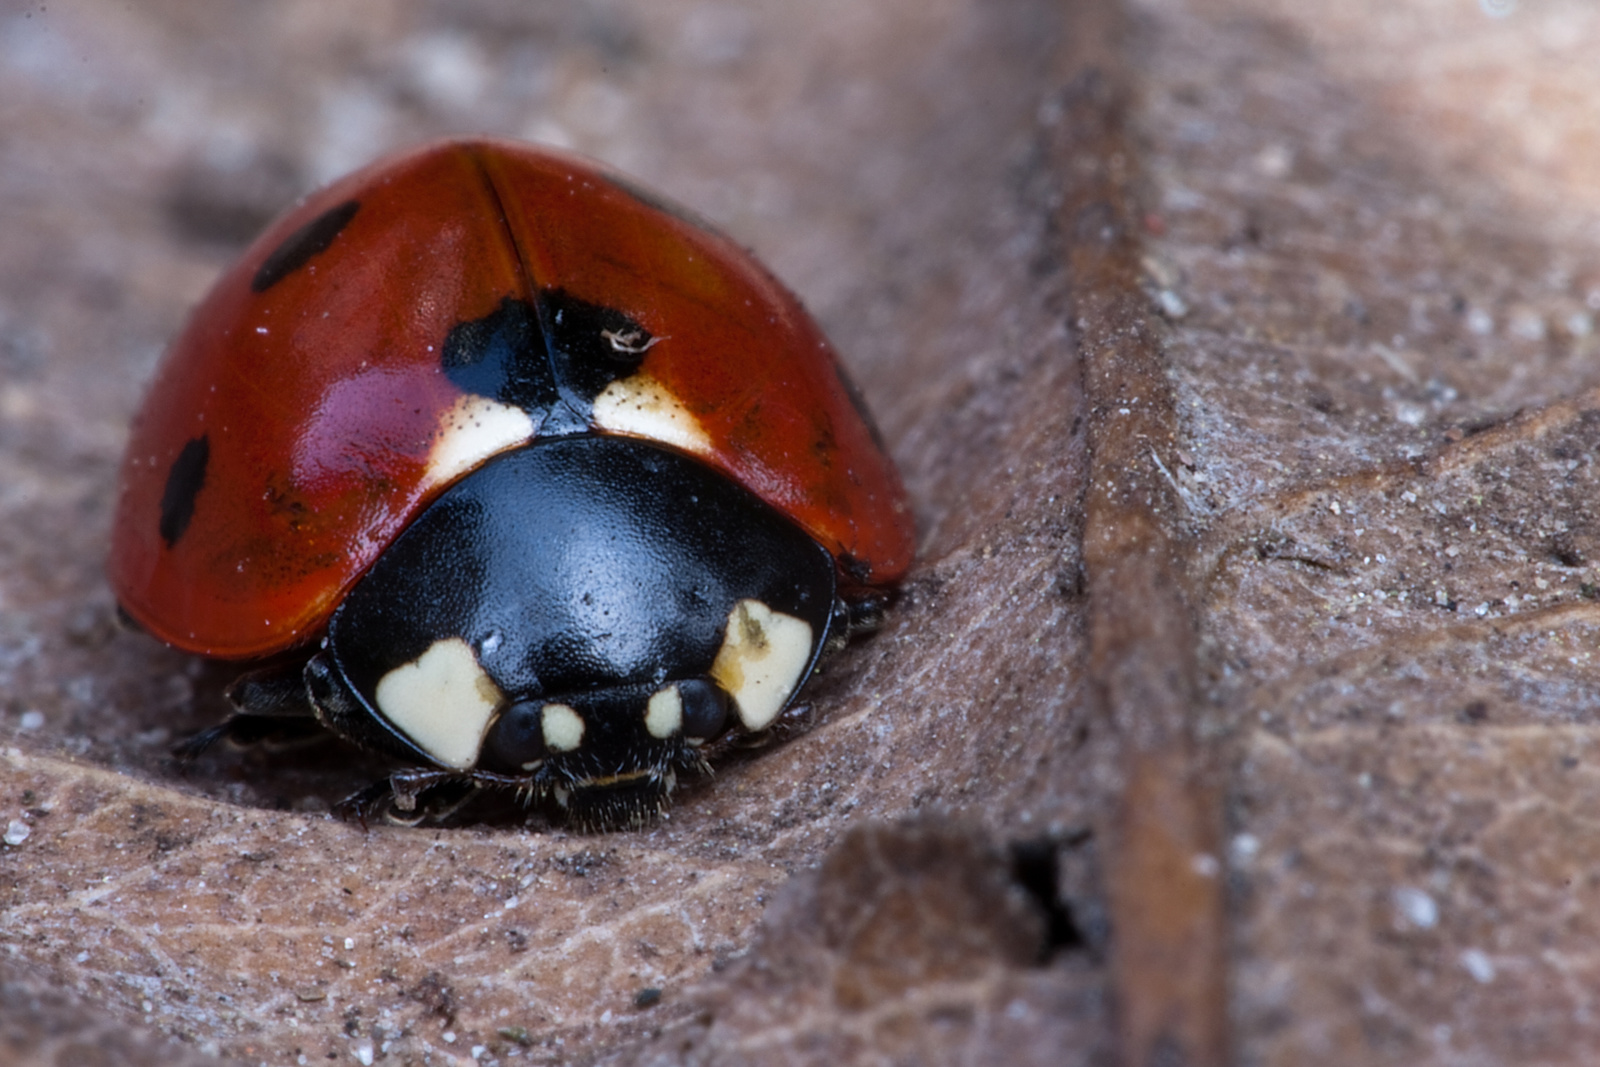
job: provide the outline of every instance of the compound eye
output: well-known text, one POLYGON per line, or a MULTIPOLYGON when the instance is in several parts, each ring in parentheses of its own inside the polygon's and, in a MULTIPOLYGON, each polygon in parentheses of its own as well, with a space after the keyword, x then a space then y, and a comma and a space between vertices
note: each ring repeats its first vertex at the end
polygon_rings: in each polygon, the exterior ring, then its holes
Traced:
POLYGON ((501 767, 532 770, 552 754, 545 740, 544 715, 545 703, 541 702, 519 702, 508 707, 499 717, 491 728, 485 741, 484 754, 487 762, 501 767))
POLYGON ((729 708, 729 696, 713 682, 701 679, 693 679, 677 683, 682 703, 682 729, 684 737, 691 742, 709 740, 723 733, 727 723, 729 708))

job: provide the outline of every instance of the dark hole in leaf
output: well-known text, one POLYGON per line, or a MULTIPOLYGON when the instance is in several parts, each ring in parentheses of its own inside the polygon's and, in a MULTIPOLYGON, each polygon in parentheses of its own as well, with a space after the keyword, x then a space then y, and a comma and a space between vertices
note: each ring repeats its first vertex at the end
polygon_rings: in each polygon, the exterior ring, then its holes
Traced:
POLYGON ((1041 906, 1047 920, 1046 938, 1041 946, 1039 963, 1046 963, 1059 952, 1081 950, 1088 946, 1068 903, 1060 895, 1057 868, 1057 851, 1072 842, 1060 842, 1047 838, 1012 843, 1011 850, 1013 879, 1041 906))

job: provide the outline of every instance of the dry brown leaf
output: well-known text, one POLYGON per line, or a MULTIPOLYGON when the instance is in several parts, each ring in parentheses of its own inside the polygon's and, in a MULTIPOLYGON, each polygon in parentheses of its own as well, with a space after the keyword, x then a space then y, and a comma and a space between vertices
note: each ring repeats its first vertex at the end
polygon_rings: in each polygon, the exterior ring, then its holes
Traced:
POLYGON ((11 1067, 218 1067, 220 1062, 137 1027, 131 1027, 21 971, 0 966, 0 1061, 11 1067))
POLYGON ((1594 975, 1591 745, 1596 702, 1593 462, 1600 427, 1594 313, 1600 306, 1599 214, 1592 180, 1595 12, 1587 3, 1300 4, 1210 0, 1143 3, 1137 64, 1146 74, 1142 128, 1161 238, 1149 242, 1149 287, 1173 318, 1167 348, 1188 431, 1180 482, 1197 532, 1211 698, 1237 757, 1231 790, 1237 1044, 1244 1063, 1589 1063, 1600 1033, 1588 1017, 1594 975))
MULTIPOLYGON (((1069 433, 1077 378, 1059 318, 1060 274, 1048 265, 1048 173, 1036 152, 1035 110, 1047 93, 1060 16, 1049 3, 727 8, 645 3, 542 12, 517 4, 378 4, 361 20, 318 8, 123 7, 80 0, 10 24, 40 65, 8 68, 4 93, 38 144, 6 173, 5 202, 26 239, 0 251, 0 288, 20 370, 8 384, 4 450, 6 804, 29 834, 5 855, 5 946, 21 968, 129 1025, 145 1023, 238 1061, 548 1062, 587 1058, 693 1022, 703 1011, 694 989, 748 949, 765 905, 793 875, 816 865, 850 826, 920 810, 953 812, 970 825, 953 856, 1075 834, 1092 819, 1097 758, 1079 696, 1073 481, 1082 450, 1069 433), (567 138, 695 206, 758 247, 807 298, 849 357, 919 501, 923 562, 886 630, 848 657, 808 694, 812 730, 784 745, 729 762, 647 832, 592 837, 498 824, 432 832, 359 827, 328 818, 327 805, 380 769, 336 749, 213 755, 185 775, 164 756, 171 740, 214 719, 224 677, 113 629, 99 570, 121 429, 163 338, 281 186, 327 176, 390 143, 465 127, 567 138), (74 87, 51 80, 51 56, 89 57, 92 75, 74 87)), ((960 1005, 975 1040, 994 1050, 1074 1029, 1103 1045, 1104 1008, 1095 972, 1006 959, 960 1005), (1017 1000, 1015 1025, 991 1032, 987 1017, 1017 1000)), ((1092 873, 1075 876, 1084 899, 1094 896, 1092 873)))
POLYGON ((868 824, 851 829, 815 870, 793 879, 769 908, 750 953, 706 984, 696 998, 701 1012, 685 1024, 660 1031, 643 1047, 626 1049, 604 1061, 618 1064, 682 1063, 701 1064, 975 1063, 1059 1064, 1066 1049, 1077 1063, 1107 1063, 1103 982, 1082 954, 1041 967, 1048 917, 1012 877, 1010 856, 990 843, 981 826, 939 816, 896 827, 868 824))
POLYGON ((543 7, 492 0, 253 5, 59 0, 0 15, 0 221, 0 831, 0 942, 8 958, 0 1025, 14 1058, 56 1056, 74 1037, 175 1063, 163 1033, 230 1062, 1106 1062, 1119 1035, 1125 1062, 1216 1059, 1224 1020, 1205 893, 1168 908, 1155 869, 1203 887, 1213 780, 1227 788, 1234 1053, 1241 1063, 1584 1063, 1595 1055, 1592 825, 1597 547, 1592 468, 1600 406, 1594 48, 1600 29, 1587 0, 1316 4, 1305 0, 1130 0, 1122 37, 1115 4, 953 0, 742 5, 639 0, 543 7), (587 837, 502 824, 370 833, 327 817, 327 804, 381 769, 335 748, 213 756, 185 775, 164 756, 170 741, 213 720, 224 676, 115 630, 99 571, 124 424, 164 340, 245 235, 294 193, 401 142, 466 129, 563 140, 630 170, 749 241, 808 301, 850 360, 908 477, 923 534, 922 561, 886 631, 853 652, 807 696, 809 733, 727 764, 648 832, 587 837), (1116 376, 1083 380, 1083 367, 1150 373, 1162 359, 1175 404, 1142 450, 1117 432, 1116 376), (1060 892, 1088 945, 1039 945, 1044 914, 1009 866, 1015 841, 1054 849, 1060 892), (1166 571, 1142 573, 1090 484, 1110 466, 1127 484, 1166 571), (1121 257, 1098 275, 1062 206, 1099 180, 1121 257), (1080 363, 1078 347, 1133 339, 1136 362, 1080 363), (1086 68, 1102 68, 1110 93, 1082 95, 1086 68))

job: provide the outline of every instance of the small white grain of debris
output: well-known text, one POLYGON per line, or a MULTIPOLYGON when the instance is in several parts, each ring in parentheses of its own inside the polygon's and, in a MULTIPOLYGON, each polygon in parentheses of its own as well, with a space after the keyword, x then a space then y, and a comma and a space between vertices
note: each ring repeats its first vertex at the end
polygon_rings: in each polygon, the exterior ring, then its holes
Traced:
POLYGON ((1439 916, 1437 904, 1431 895, 1414 887, 1400 887, 1394 891, 1392 898, 1395 909, 1410 926, 1420 929, 1431 929, 1437 924, 1439 916))
POLYGON ((1496 977, 1496 969, 1493 963, 1485 953, 1477 949, 1466 949, 1459 956, 1462 965, 1476 981, 1482 984, 1487 984, 1496 977))
POLYGON ((1173 290, 1164 288, 1157 292, 1157 302, 1163 314, 1170 319, 1180 319, 1186 316, 1189 310, 1187 303, 1173 290))
POLYGON ((1230 844, 1230 851, 1232 858, 1236 864, 1247 863, 1252 860, 1259 854, 1260 842, 1258 838, 1248 833, 1240 833, 1233 838, 1230 844))
POLYGON ((1530 341, 1540 341, 1546 338, 1547 328, 1544 318, 1535 311, 1528 309, 1523 309, 1514 313, 1509 324, 1510 332, 1516 337, 1530 341))
POLYGON ((28 731, 37 730, 45 724, 45 718, 44 713, 34 708, 25 712, 20 716, 19 725, 22 730, 28 731))
POLYGON ((1290 173, 1294 160, 1293 150, 1288 146, 1280 143, 1267 146, 1257 153, 1254 162, 1256 170, 1263 176, 1272 179, 1282 179, 1290 173))
POLYGON ((375 1059, 374 1047, 370 1041, 363 1041, 356 1044, 352 1051, 354 1058, 365 1067, 371 1067, 375 1059))
POLYGON ((1404 348, 1405 337, 1396 334, 1394 339, 1395 347, 1373 342, 1371 349, 1399 376, 1413 383, 1420 384, 1420 379, 1415 368, 1411 364, 1396 348, 1404 348))
POLYGON ((1192 868, 1196 874, 1204 878, 1215 878, 1220 871, 1220 865, 1217 858, 1207 853, 1200 853, 1193 857, 1191 863, 1192 868))
POLYGON ((10 822, 1 840, 8 846, 18 846, 25 842, 32 832, 28 824, 19 819, 10 822))

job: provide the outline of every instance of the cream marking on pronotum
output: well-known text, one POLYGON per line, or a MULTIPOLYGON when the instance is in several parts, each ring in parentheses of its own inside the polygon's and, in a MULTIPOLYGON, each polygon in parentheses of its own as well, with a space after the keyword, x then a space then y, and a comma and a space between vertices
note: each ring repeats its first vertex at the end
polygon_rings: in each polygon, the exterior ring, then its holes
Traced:
POLYGON ((375 700, 384 716, 440 765, 462 770, 475 765, 485 732, 502 696, 494 682, 480 667, 470 646, 458 636, 433 643, 418 659, 387 672, 376 687, 375 700))
POLYGON ((649 699, 645 715, 645 724, 650 736, 663 740, 671 737, 681 729, 683 718, 683 709, 682 698, 677 686, 673 685, 656 691, 649 699))
POLYGON ((739 601, 729 614, 724 640, 711 669, 711 676, 731 695, 743 726, 750 731, 759 731, 771 724, 799 684, 812 654, 813 640, 812 628, 804 620, 774 611, 758 600, 747 599, 739 601))
POLYGON ((448 484, 492 456, 522 444, 532 438, 536 428, 531 416, 524 410, 480 395, 464 395, 440 417, 434 441, 427 460, 426 485, 433 486, 448 484))
POLYGON ((593 402, 593 422, 604 430, 655 440, 694 453, 708 456, 711 452, 710 439, 695 416, 668 390, 650 375, 640 372, 628 378, 612 382, 593 402))
POLYGON ((541 710, 541 731, 546 747, 553 752, 567 752, 575 750, 581 746, 585 729, 583 718, 571 706, 552 702, 543 706, 541 710))

